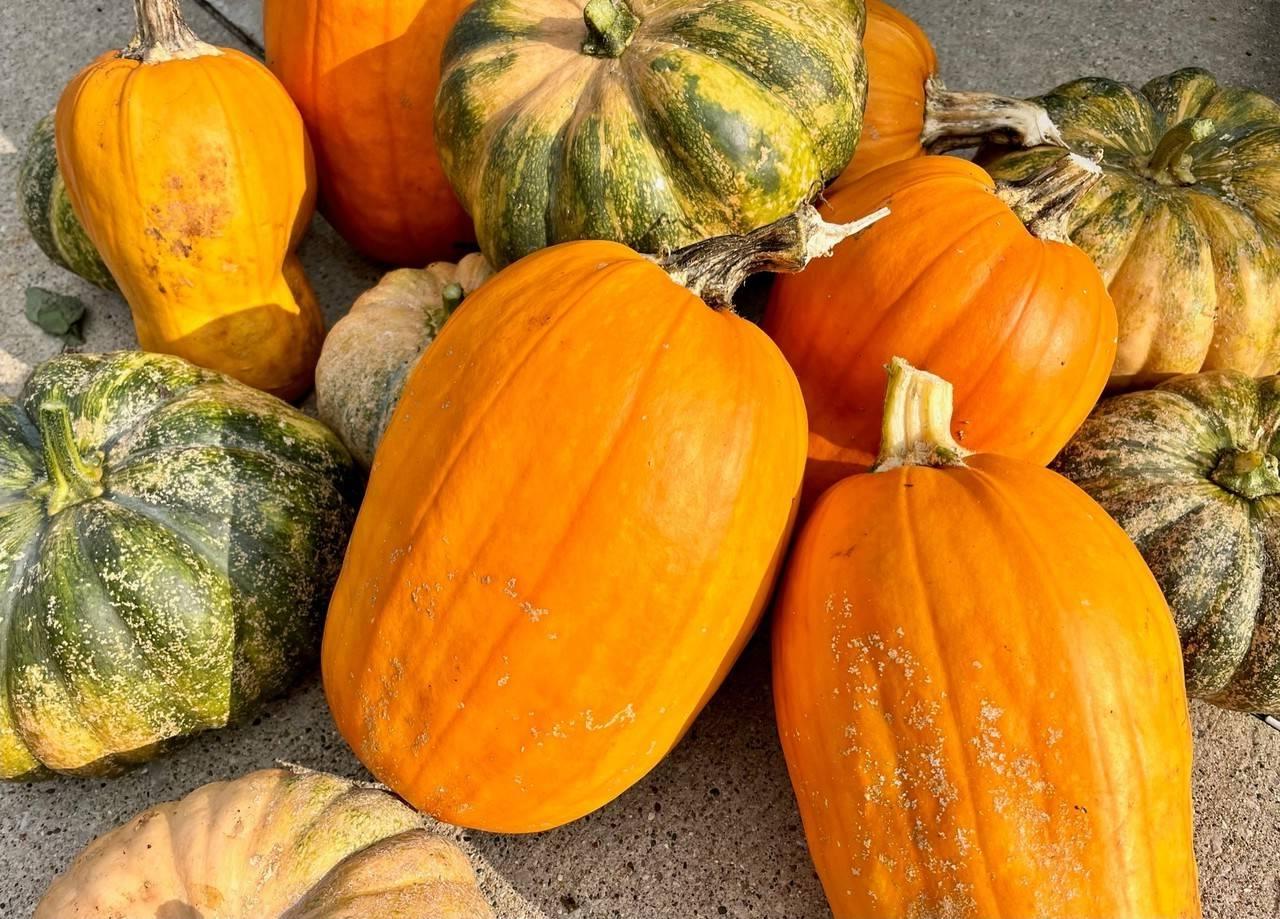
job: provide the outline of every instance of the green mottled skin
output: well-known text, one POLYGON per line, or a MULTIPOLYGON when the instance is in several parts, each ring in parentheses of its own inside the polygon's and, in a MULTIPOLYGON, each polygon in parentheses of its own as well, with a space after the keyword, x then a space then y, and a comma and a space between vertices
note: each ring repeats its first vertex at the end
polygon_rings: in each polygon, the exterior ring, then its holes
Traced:
POLYGON ((1234 709, 1280 713, 1280 493, 1280 376, 1257 379, 1230 370, 1177 377, 1153 390, 1114 397, 1101 403, 1053 465, 1089 493, 1125 528, 1143 554, 1165 593, 1182 636, 1188 693, 1234 709), (1243 455, 1266 459, 1253 494, 1230 479, 1233 466, 1243 455))
POLYGON ((122 352, 108 355, 61 355, 35 370, 17 401, 0 400, 0 651, 0 779, 36 777, 50 771, 96 775, 149 758, 167 741, 234 721, 264 698, 283 692, 314 659, 324 611, 353 518, 358 481, 349 455, 329 429, 274 398, 170 356, 122 352), (78 456, 101 470, 96 494, 57 498, 42 444, 50 438, 37 425, 42 406, 66 404, 78 456))
MULTIPOLYGON (((1153 80, 1141 89, 1102 78, 1085 78, 1065 84, 1034 100, 1044 106, 1071 150, 1101 157, 1105 179, 1079 203, 1071 217, 1071 238, 1095 259, 1115 298, 1120 320, 1120 347, 1114 384, 1147 385, 1174 374, 1209 369, 1238 369, 1255 376, 1280 372, 1280 105, 1255 91, 1220 85, 1204 70, 1186 69, 1153 80), (1171 129, 1194 118, 1212 122, 1210 134, 1186 148, 1186 176, 1172 181, 1148 174, 1153 153, 1171 129)), ((1055 146, 1016 151, 991 147, 980 152, 979 159, 995 178, 1008 180, 1030 176, 1061 154, 1055 146)))
POLYGON ((54 119, 51 113, 38 123, 32 133, 19 173, 18 187, 20 211, 28 229, 42 251, 55 263, 99 287, 114 290, 116 284, 72 209, 58 166, 54 138, 54 119))
POLYGON ((711 236, 745 232, 787 215, 847 165, 860 134, 867 79, 860 38, 865 13, 861 0, 639 0, 631 4, 641 23, 618 58, 591 56, 581 49, 589 36, 580 0, 478 0, 462 15, 446 46, 435 127, 445 170, 475 222, 483 252, 499 267, 546 245, 581 238, 612 239, 649 253, 672 250, 711 236))

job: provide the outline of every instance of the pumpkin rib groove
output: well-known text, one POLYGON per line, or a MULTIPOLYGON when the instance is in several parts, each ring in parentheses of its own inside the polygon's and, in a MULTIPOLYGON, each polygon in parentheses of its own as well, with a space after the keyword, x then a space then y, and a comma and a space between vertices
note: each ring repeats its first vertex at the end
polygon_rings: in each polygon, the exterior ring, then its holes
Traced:
MULTIPOLYGON (((1102 757, 1102 748, 1090 747, 1093 774, 1103 780, 1107 794, 1113 801, 1122 798, 1121 787, 1111 767, 1110 759, 1102 757)), ((1102 722, 1103 706, 1092 704, 1087 707, 1090 719, 1089 730, 1097 737, 1111 737, 1117 734, 1115 727, 1102 722)), ((1157 852, 1164 840, 1157 840, 1149 834, 1136 834, 1142 837, 1146 850, 1145 864, 1153 873, 1159 863, 1157 852)), ((1010 509, 1007 519, 1010 525, 1020 530, 1028 537, 1034 539, 1035 535, 1026 524, 1024 517, 1016 512, 1016 508, 1001 495, 997 495, 1010 509)), ((1087 667, 1071 667, 1073 682, 1083 699, 1091 699, 1090 688, 1082 683, 1082 676, 1089 671, 1087 667)), ((1140 812, 1154 811, 1150 798, 1150 786, 1140 782, 1136 787, 1141 800, 1136 809, 1140 812)), ((1127 747, 1133 752, 1128 761, 1143 761, 1142 751, 1133 743, 1136 734, 1131 730, 1126 729, 1119 732, 1125 739, 1127 747)), ((1042 572, 1048 570, 1043 555, 1030 555, 1026 562, 1042 572)), ((1056 594, 1061 590, 1061 583, 1053 578, 1038 578, 1043 585, 1056 594)), ((1120 876, 1132 878, 1133 872, 1129 864, 1129 859, 1125 859, 1125 867, 1120 876)), ((1162 879, 1152 874, 1150 889, 1158 889, 1162 879)), ((1055 597, 1055 604, 1065 609, 1060 595, 1055 597)), ((1077 655, 1073 642, 1062 643, 1077 655)), ((1130 887, 1124 886, 1126 896, 1131 895, 1130 887)), ((1121 851, 1127 854, 1129 850, 1123 847, 1121 851)), ((1108 541, 1114 541, 1108 533, 1108 541)), ((1129 900, 1131 911, 1134 904, 1129 900)))
MULTIPOLYGON (((933 269, 944 259, 954 254, 957 243, 973 233, 991 218, 991 215, 983 215, 972 222, 955 228, 955 232, 947 244, 938 246, 937 251, 919 266, 912 281, 885 306, 877 320, 863 336, 863 344, 854 352, 849 355, 846 363, 857 364, 865 358, 865 350, 876 342, 880 331, 886 323, 896 318, 899 305, 916 291, 928 278, 933 269)), ((945 177, 929 177, 907 187, 922 186, 932 181, 939 180, 946 181, 945 177)))
MULTIPOLYGON (((649 363, 638 379, 627 405, 620 410, 616 425, 610 436, 610 445, 603 453, 591 476, 575 499, 574 517, 588 501, 602 478, 609 469, 609 461, 617 451, 619 441, 627 432, 625 428, 641 402, 642 389, 662 356, 660 350, 651 354, 649 363)), ((540 588, 560 561, 559 549, 575 535, 570 527, 561 533, 554 548, 548 554, 548 564, 532 581, 532 585, 524 592, 529 596, 538 596, 540 588)), ((485 665, 494 659, 497 649, 504 646, 511 634, 523 623, 515 617, 495 636, 490 649, 482 660, 485 665)), ((483 665, 473 667, 473 675, 463 695, 469 696, 478 684, 489 675, 483 665)), ((450 727, 458 723, 457 717, 451 717, 432 732, 434 743, 441 743, 448 734, 450 727)), ((659 339, 667 337, 686 320, 687 312, 680 310, 659 339)), ((648 267, 645 263, 628 261, 617 263, 622 265, 648 267)), ((426 765, 419 760, 420 768, 426 765)))
MULTIPOLYGON (((533 356, 539 344, 569 315, 579 302, 586 299, 595 285, 582 285, 553 320, 544 325, 538 334, 526 341, 520 357, 508 363, 506 377, 491 388, 484 406, 473 412, 474 422, 470 430, 456 437, 450 453, 439 466, 436 475, 436 482, 445 482, 454 468, 462 459, 472 440, 480 431, 489 408, 498 400, 533 356)), ((369 624, 367 644, 371 647, 378 642, 386 626, 386 621, 395 611, 382 604, 369 624)), ((473 567, 475 560, 501 528, 501 516, 495 513, 484 536, 478 542, 463 571, 473 567)), ((367 669, 359 678, 358 694, 376 698, 379 687, 369 685, 368 681, 376 679, 371 670, 367 669)), ((630 263, 618 260, 596 274, 596 283, 630 263)), ((406 554, 393 563, 399 578, 399 571, 410 559, 406 554)), ((415 762, 415 768, 425 768, 426 764, 420 759, 415 762)), ((446 725, 454 720, 455 714, 451 713, 446 725)), ((415 525, 422 526, 421 515, 415 525)), ((394 427, 394 416, 388 432, 394 427)), ((418 540, 416 531, 413 541, 418 540)), ((398 406, 396 415, 402 411, 398 406)))
MULTIPOLYGON (((1031 317, 1034 296, 1038 289, 1046 266, 1045 243, 1031 247, 1036 253, 1035 269, 1027 272, 1016 315, 1004 323, 999 342, 986 349, 986 368, 972 375, 972 387, 978 391, 988 378, 992 376, 1000 363, 1004 347, 1018 339, 1022 323, 1031 317)), ((1007 259, 1014 248, 1020 248, 1021 240, 1011 240, 998 254, 990 257, 989 264, 997 264, 1007 259)), ((959 310, 953 317, 952 328, 957 329, 965 323, 967 310, 959 310)), ((985 285, 970 302, 981 302, 987 298, 985 285)), ((921 364, 927 367, 928 357, 921 357, 921 364)), ((939 337, 939 344, 946 342, 946 336, 939 337)), ((989 284, 995 278, 994 271, 988 280, 989 284)))
MULTIPOLYGON (((911 560, 911 567, 918 575, 922 570, 922 557, 912 522, 916 516, 911 512, 909 498, 911 491, 905 485, 913 470, 909 469, 902 472, 877 473, 872 471, 869 475, 885 474, 898 475, 903 479, 903 487, 898 490, 899 515, 902 522, 897 528, 902 535, 904 552, 911 560)), ((982 864, 988 867, 983 877, 995 876, 986 856, 987 848, 984 842, 985 830, 982 821, 978 819, 977 808, 978 797, 975 792, 969 768, 961 770, 966 786, 967 797, 960 799, 965 802, 971 821, 970 825, 978 839, 976 849, 982 864)), ((930 636, 937 659, 942 666, 939 672, 939 678, 946 688, 950 686, 950 675, 945 665, 936 630, 930 630, 930 636)), ((964 736, 960 720, 952 705, 948 704, 945 709, 957 736, 964 736)), ((919 595, 924 610, 932 610, 933 599, 926 585, 921 584, 919 595)), ((950 702, 953 697, 948 692, 946 701, 950 702)), ((1003 919, 998 914, 989 919, 1003 919)), ((935 618, 930 614, 929 618, 932 622, 935 618)))

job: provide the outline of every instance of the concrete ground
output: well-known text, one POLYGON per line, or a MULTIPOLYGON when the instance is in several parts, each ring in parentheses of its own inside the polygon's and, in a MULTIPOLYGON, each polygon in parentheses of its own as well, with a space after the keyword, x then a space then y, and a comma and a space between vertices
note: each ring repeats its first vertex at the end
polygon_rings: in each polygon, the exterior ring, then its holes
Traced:
MULTIPOLYGON (((504 919, 560 917, 809 919, 829 915, 809 861, 773 726, 766 645, 757 640, 680 747, 645 780, 604 810, 556 832, 520 838, 460 833, 479 862, 486 887, 504 919)), ((1144 3, 1084 0, 901 0, 933 36, 950 86, 1029 94, 1084 73, 1103 73, 1135 81, 1182 66, 1200 65, 1280 97, 1280 0, 1150 0, 1144 3)), ((26 918, 50 878, 90 839, 151 804, 181 796, 200 784, 285 760, 354 777, 364 774, 331 725, 319 687, 313 682, 271 706, 250 724, 200 738, 166 759, 115 780, 67 780, 0 788, 0 919, 26 918)), ((1253 719, 1194 703, 1198 852, 1206 915, 1214 919, 1280 918, 1280 734, 1253 719)), ((50 109, 62 87, 85 61, 127 40, 129 4, 120 0, 59 0, 51 4, 0 1, 0 190, 15 187, 19 152, 33 123, 50 109)), ((135 345, 126 305, 48 264, 21 226, 12 193, 0 195, 0 392, 14 393, 32 365, 60 350, 60 342, 39 332, 23 318, 23 289, 32 284, 82 296, 90 309, 87 349, 104 350, 135 345)), ((303 248, 304 259, 332 321, 379 272, 353 255, 319 219, 303 248)), ((193 0, 185 0, 190 23, 206 40, 231 45, 236 39, 193 0)), ((212 0, 249 35, 261 32, 256 0, 212 0)))

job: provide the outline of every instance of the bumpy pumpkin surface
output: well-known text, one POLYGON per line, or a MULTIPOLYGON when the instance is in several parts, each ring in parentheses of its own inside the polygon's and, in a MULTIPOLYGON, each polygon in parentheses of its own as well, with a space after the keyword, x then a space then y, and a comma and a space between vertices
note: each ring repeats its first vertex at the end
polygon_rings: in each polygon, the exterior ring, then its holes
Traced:
POLYGON ((957 391, 956 436, 968 447, 1048 464, 1087 416, 1105 386, 1115 352, 1116 315, 1098 271, 1080 249, 1066 241, 1061 223, 1078 197, 1098 178, 1094 166, 1058 151, 1059 160, 1043 174, 1019 186, 996 186, 981 169, 955 157, 927 157, 890 164, 831 194, 821 208, 830 220, 842 220, 887 204, 889 216, 839 248, 834 255, 775 283, 764 324, 797 373, 809 414, 809 459, 805 488, 806 505, 841 477, 865 470, 876 459, 885 391, 884 365, 897 354, 954 382, 957 391))
POLYGON ((388 793, 329 775, 298 770, 273 769, 203 786, 182 799, 152 808, 93 842, 51 886, 36 909, 34 919, 378 919, 493 919, 493 914, 477 889, 474 871, 463 853, 452 843, 425 830, 421 818, 388 793))
POLYGON ((457 263, 435 263, 424 269, 401 269, 389 273, 356 300, 348 314, 329 332, 316 369, 317 410, 321 418, 336 432, 362 466, 368 468, 402 391, 405 377, 463 299, 493 274, 484 256, 472 253, 457 263))
MULTIPOLYGON (((1101 155, 1105 178, 1071 215, 1071 238, 1093 258, 1107 282, 1119 314, 1120 343, 1112 383, 1116 387, 1147 386, 1172 375, 1208 369, 1234 369, 1256 376, 1280 371, 1280 105, 1255 91, 1222 85, 1201 69, 1186 69, 1155 79, 1140 89, 1098 77, 1070 82, 1039 98, 1071 149, 1101 155)), ((996 178, 1015 178, 1035 172, 1058 153, 1041 148, 1004 154, 988 150, 981 160, 996 178)))
POLYGON ((866 81, 860 37, 865 19, 861 0, 498 0, 479 0, 465 11, 446 44, 435 128, 445 170, 474 221, 482 250, 498 268, 550 243, 579 239, 615 239, 643 252, 665 252, 712 236, 749 231, 791 213, 847 165, 859 136, 866 81))
POLYGON ((24 222, 39 247, 55 264, 76 274, 98 287, 115 290, 115 284, 108 270, 72 209, 58 165, 54 135, 54 117, 52 113, 39 121, 33 130, 19 172, 19 203, 24 222))
POLYGON ((792 527, 804 463, 804 409, 794 376, 775 346, 756 326, 705 301, 724 303, 750 267, 768 264, 796 269, 854 229, 784 221, 743 238, 707 241, 657 263, 613 242, 583 241, 542 250, 501 271, 468 298, 414 368, 381 445, 326 624, 322 663, 329 705, 344 736, 371 771, 417 807, 456 824, 503 832, 540 831, 577 819, 613 799, 652 769, 679 739, 726 674, 759 619, 792 527))
POLYGON ((287 399, 309 391, 324 332, 323 318, 295 251, 314 211, 314 166, 302 119, 283 87, 260 62, 235 50, 204 44, 184 25, 175 0, 137 0, 138 32, 130 46, 104 55, 84 69, 63 92, 55 117, 58 158, 73 207, 130 305, 140 346, 146 350, 174 354, 287 399))
POLYGON ((848 478, 823 495, 793 548, 774 623, 774 685, 779 731, 812 855, 836 919, 902 919, 912 917, 1050 917, 1057 919, 1193 919, 1200 916, 1192 842, 1191 743, 1176 630, 1157 585, 1128 538, 1089 497, 1065 479, 1037 465, 991 454, 966 456, 949 433, 949 400, 931 384, 909 386, 887 420, 881 471, 848 478))
POLYGON ((1280 712, 1280 501, 1280 376, 1256 380, 1237 372, 1219 371, 1175 378, 1150 391, 1128 394, 1103 401, 1055 463, 1055 467, 1087 491, 1124 527, 1144 555, 1171 606, 1182 637, 1188 692, 1224 706, 1251 711, 1280 712))
POLYGON ((315 152, 323 214, 353 246, 371 258, 398 265, 421 265, 432 259, 454 259, 475 239, 471 223, 444 175, 436 150, 432 121, 440 70, 440 57, 447 33, 470 0, 265 0, 263 14, 267 62, 301 110, 315 152))
POLYGON ((324 610, 354 514, 353 463, 330 431, 278 400, 174 357, 122 351, 107 355, 62 355, 34 371, 18 399, 0 402, 0 778, 33 778, 51 771, 95 775, 150 758, 169 740, 226 724, 264 698, 285 690, 314 657, 324 610))

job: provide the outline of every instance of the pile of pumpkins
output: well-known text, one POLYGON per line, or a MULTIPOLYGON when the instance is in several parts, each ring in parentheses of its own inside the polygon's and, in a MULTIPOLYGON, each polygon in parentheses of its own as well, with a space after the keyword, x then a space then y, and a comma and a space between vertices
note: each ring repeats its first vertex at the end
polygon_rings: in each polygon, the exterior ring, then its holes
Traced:
POLYGON ((1280 709, 1280 377, 1280 234, 1280 104, 1188 68, 1136 87, 1082 78, 1031 101, 945 90, 925 34, 881 0, 384 0, 378 3, 266 0, 267 65, 194 36, 173 0, 136 0, 136 39, 85 68, 36 132, 21 176, 24 213, 39 245, 63 266, 124 295, 144 352, 61 355, 36 369, 18 399, 0 403, 0 777, 106 774, 156 756, 182 738, 235 721, 292 685, 319 654, 330 712, 359 760, 396 795, 308 772, 275 770, 205 787, 107 834, 52 885, 36 916, 192 916, 489 916, 464 857, 425 830, 419 811, 461 826, 517 834, 556 828, 606 805, 652 769, 688 730, 771 604, 777 724, 813 859, 835 916, 1200 916, 1192 843, 1187 693, 1245 712, 1280 709), (295 250, 317 202, 352 246, 393 270, 328 333, 295 250), (755 272, 777 272, 760 325, 734 312, 734 293, 755 272), (314 387, 320 421, 289 406, 314 387), (927 154, 976 146, 976 161, 927 154))

